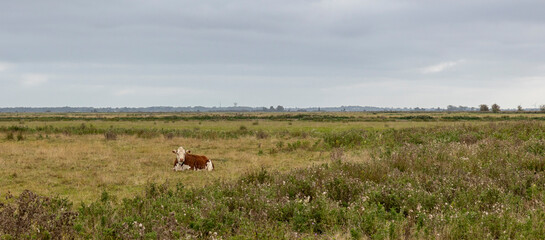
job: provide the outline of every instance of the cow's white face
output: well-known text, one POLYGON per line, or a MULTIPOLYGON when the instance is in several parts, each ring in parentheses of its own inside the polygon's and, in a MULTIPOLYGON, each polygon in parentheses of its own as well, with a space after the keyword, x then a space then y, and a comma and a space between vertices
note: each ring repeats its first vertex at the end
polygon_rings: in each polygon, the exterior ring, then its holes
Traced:
POLYGON ((182 163, 185 161, 185 157, 186 151, 183 147, 180 147, 176 150, 171 151, 176 154, 176 156, 177 162, 182 163))

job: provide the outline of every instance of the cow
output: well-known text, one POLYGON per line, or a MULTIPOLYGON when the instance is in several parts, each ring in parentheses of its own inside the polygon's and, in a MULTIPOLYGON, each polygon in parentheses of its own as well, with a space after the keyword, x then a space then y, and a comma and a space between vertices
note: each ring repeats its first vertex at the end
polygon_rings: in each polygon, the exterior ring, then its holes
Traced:
POLYGON ((176 154, 176 159, 174 162, 174 166, 173 171, 194 170, 198 170, 205 169, 211 172, 214 168, 212 161, 205 156, 191 154, 189 150, 186 151, 183 147, 180 147, 176 150, 171 151, 176 154))

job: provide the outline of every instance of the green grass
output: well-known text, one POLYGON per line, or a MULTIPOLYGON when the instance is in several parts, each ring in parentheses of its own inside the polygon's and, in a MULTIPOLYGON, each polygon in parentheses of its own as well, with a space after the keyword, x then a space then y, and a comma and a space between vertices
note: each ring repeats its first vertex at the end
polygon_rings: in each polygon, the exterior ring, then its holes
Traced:
POLYGON ((1 184, 10 188, 12 183, 25 179, 21 184, 28 184, 27 172, 38 172, 34 175, 45 185, 52 184, 59 187, 45 195, 56 196, 62 190, 74 191, 61 186, 73 184, 69 180, 74 171, 69 169, 71 151, 81 158, 98 151, 102 160, 81 163, 80 168, 92 162, 87 171, 98 169, 111 171, 94 176, 104 185, 93 185, 93 176, 78 182, 91 185, 86 189, 90 195, 76 205, 62 195, 49 198, 22 191, 14 197, 3 198, 0 208, 0 236, 7 239, 60 237, 84 239, 175 239, 183 238, 264 239, 400 239, 545 239, 545 125, 539 121, 467 122, 448 123, 434 122, 410 122, 381 123, 372 127, 369 122, 332 123, 328 122, 307 122, 310 128, 304 124, 262 120, 257 125, 244 121, 197 122, 188 121, 188 126, 171 126, 170 131, 188 129, 194 134, 187 138, 176 134, 171 140, 161 136, 139 136, 137 130, 150 129, 150 122, 122 122, 112 128, 136 132, 120 132, 117 140, 108 140, 96 133, 72 133, 38 140, 38 135, 47 133, 29 125, 30 130, 5 131, 24 134, 24 140, 2 138, 0 152, 9 170, 2 173, 1 184), (191 142, 196 151, 227 157, 216 162, 217 171, 211 172, 190 172, 174 173, 162 167, 163 161, 149 161, 147 157, 157 154, 170 155, 156 149, 166 144, 165 151, 180 142, 191 142), (50 161, 52 169, 17 171, 9 163, 17 161, 27 167, 24 158, 35 159, 34 155, 23 150, 34 147, 50 161), (131 176, 129 170, 114 167, 109 161, 116 157, 123 163, 134 161, 138 166, 131 176), (151 176, 155 181, 132 182, 146 175, 151 176), (194 130, 194 124, 208 126, 194 130), (134 155, 125 160, 127 151, 134 155), (259 136, 259 130, 266 132, 266 136, 259 136), (145 124, 138 128, 131 124, 145 124), (49 149, 43 143, 53 144, 49 149), (216 137, 207 134, 215 131, 216 137), (87 150, 77 152, 82 146, 87 150))

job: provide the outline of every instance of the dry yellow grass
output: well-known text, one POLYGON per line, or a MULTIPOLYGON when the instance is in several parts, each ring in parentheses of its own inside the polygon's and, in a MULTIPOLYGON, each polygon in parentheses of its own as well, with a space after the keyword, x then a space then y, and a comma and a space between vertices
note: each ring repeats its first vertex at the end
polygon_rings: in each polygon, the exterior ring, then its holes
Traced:
POLYGON ((145 184, 149 182, 163 183, 167 181, 173 184, 181 181, 189 187, 202 186, 217 180, 228 180, 233 179, 248 171, 262 167, 284 171, 299 167, 304 167, 314 163, 319 163, 329 160, 329 155, 324 152, 297 151, 286 153, 269 154, 268 150, 272 148, 277 140, 272 138, 258 140, 254 137, 244 137, 237 139, 226 139, 206 140, 186 138, 166 139, 162 137, 143 139, 130 136, 121 136, 115 141, 106 141, 102 135, 67 136, 63 135, 56 135, 46 139, 38 140, 31 137, 23 141, 0 141, 0 161, 3 166, 0 170, 0 192, 10 191, 17 194, 26 189, 45 195, 59 195, 77 202, 82 201, 95 200, 102 190, 107 190, 120 197, 127 197, 139 193, 145 184), (195 172, 191 171, 177 172, 172 171, 172 164, 175 157, 171 151, 181 145, 197 154, 206 155, 213 160, 216 168, 213 172, 199 171, 195 172), (265 154, 259 154, 260 148, 265 154))

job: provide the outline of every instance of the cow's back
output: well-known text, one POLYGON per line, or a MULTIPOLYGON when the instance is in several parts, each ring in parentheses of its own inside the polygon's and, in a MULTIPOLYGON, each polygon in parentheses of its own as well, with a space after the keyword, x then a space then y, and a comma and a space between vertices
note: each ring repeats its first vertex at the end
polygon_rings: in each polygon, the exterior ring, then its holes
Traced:
POLYGON ((207 165, 207 164, 210 160, 205 156, 196 155, 190 154, 186 154, 184 164, 186 164, 190 166, 195 169, 205 169, 207 165))

